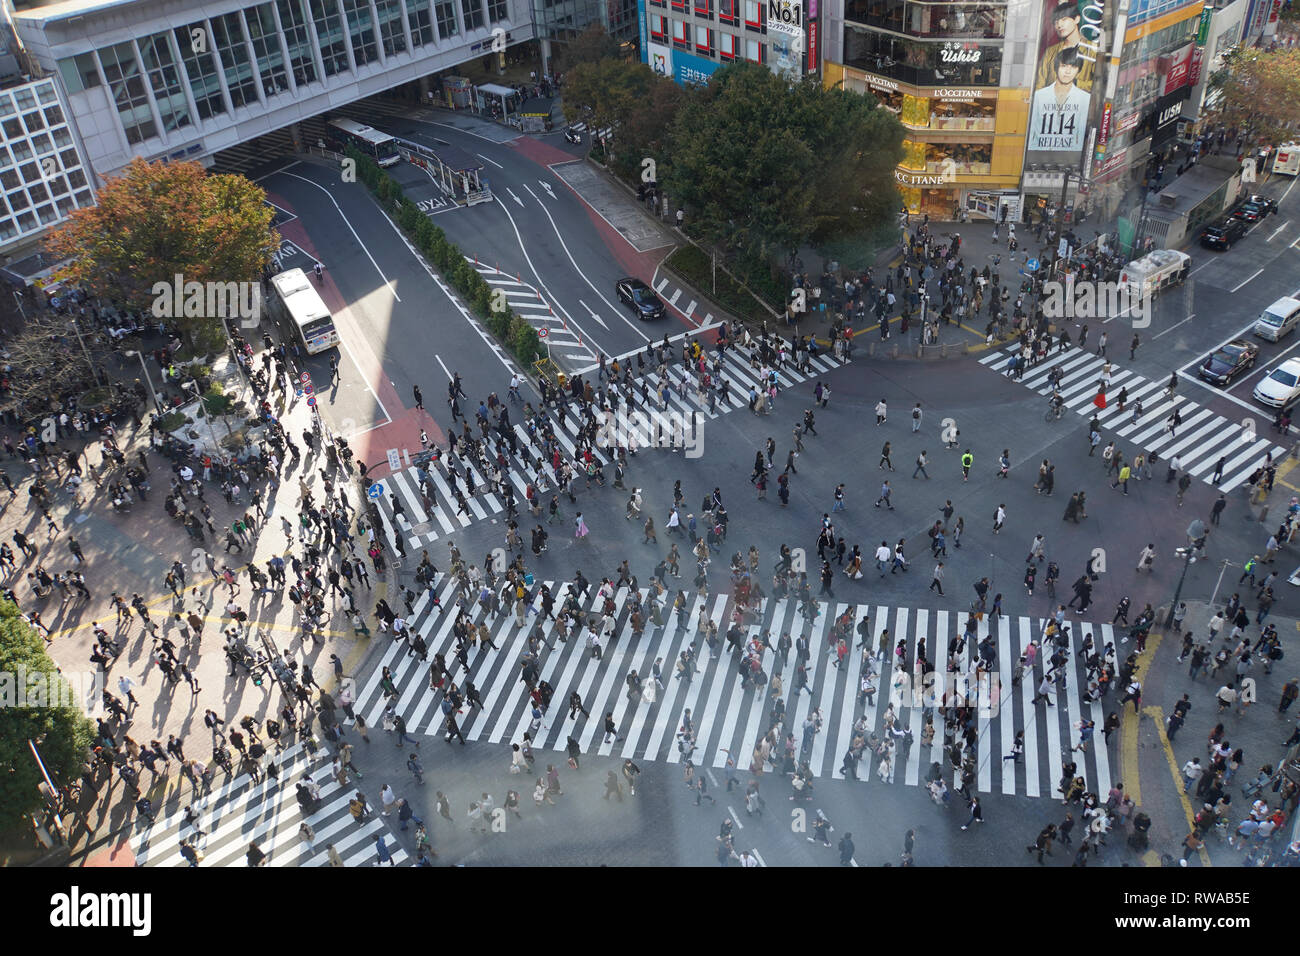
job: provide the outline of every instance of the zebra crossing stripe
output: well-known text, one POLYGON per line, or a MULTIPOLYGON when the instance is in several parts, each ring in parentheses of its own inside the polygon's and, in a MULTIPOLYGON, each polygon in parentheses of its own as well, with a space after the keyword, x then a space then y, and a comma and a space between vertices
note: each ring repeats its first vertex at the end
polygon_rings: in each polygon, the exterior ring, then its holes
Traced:
MULTIPOLYGON (((1288 452, 1268 439, 1257 439, 1238 422, 1227 420, 1181 395, 1168 396, 1166 383, 1149 380, 1113 365, 1108 397, 1116 395, 1118 389, 1128 389, 1128 404, 1122 413, 1112 397, 1105 410, 1096 410, 1092 403, 1106 359, 1076 348, 1063 353, 1058 350, 1026 371, 1019 382, 1045 396, 1051 393, 1050 375, 1057 366, 1062 370, 1061 390, 1067 407, 1083 415, 1096 414, 1102 426, 1115 429, 1117 436, 1147 452, 1155 451, 1167 459, 1186 456, 1183 467, 1193 477, 1212 484, 1213 466, 1221 456, 1228 457, 1217 489, 1227 493, 1244 484, 1270 453, 1275 462, 1288 452), (1165 422, 1176 408, 1183 419, 1177 434, 1170 436, 1165 422), (1132 402, 1156 402, 1145 410, 1137 423, 1132 419, 1132 402)), ((982 357, 979 363, 1004 374, 1018 349, 1014 347, 982 357)))

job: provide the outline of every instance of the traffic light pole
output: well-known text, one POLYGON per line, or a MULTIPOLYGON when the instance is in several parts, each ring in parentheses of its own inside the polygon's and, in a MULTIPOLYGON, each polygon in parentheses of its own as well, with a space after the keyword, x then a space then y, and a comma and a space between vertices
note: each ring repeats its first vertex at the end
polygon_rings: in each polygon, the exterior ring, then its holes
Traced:
POLYGON ((1173 627, 1175 611, 1177 607, 1189 565, 1197 560, 1193 548, 1176 548, 1176 552, 1183 561, 1183 567, 1165 623, 1165 629, 1173 627))

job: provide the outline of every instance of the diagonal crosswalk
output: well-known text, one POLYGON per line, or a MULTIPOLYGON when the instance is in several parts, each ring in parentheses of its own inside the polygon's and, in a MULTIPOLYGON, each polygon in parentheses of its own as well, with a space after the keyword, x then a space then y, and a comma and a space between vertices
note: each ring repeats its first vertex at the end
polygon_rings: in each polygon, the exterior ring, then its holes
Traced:
MULTIPOLYGON (((1118 639, 1111 625, 1072 621, 1065 685, 1053 689, 1053 706, 1031 703, 1042 674, 1043 655, 1022 682, 1012 680, 1019 658, 1042 634, 1045 621, 1022 617, 979 622, 975 639, 959 651, 957 673, 933 673, 934 685, 918 696, 910 674, 893 662, 893 648, 903 639, 910 663, 924 640, 930 659, 947 659, 950 642, 966 627, 966 615, 942 610, 828 602, 810 628, 793 599, 766 599, 744 631, 747 642, 770 630, 773 646, 782 632, 809 638, 808 694, 794 690, 795 653, 779 668, 773 649, 762 652, 764 675, 783 674, 787 728, 800 735, 805 718, 819 707, 823 727, 813 740, 808 764, 816 775, 844 779, 841 763, 864 719, 866 732, 886 736, 888 713, 911 734, 911 748, 899 745, 889 783, 923 786, 936 762, 957 782, 944 740, 943 721, 932 708, 950 692, 962 694, 975 711, 977 791, 1042 797, 1055 795, 1061 768, 1079 742, 1079 721, 1095 721, 1099 746, 1072 754, 1090 789, 1105 795, 1113 782, 1110 758, 1100 740, 1106 711, 1120 709, 1116 699, 1086 700, 1087 679, 1079 650, 1089 633, 1098 647, 1118 639), (828 650, 833 624, 842 615, 849 615, 849 637, 857 645, 859 621, 870 621, 866 651, 853 646, 840 667, 828 650), (973 672, 979 645, 992 629, 996 663, 980 681, 973 672), (868 667, 876 673, 877 694, 867 702, 858 695, 859 682, 868 667), (1004 761, 1019 730, 1026 732, 1021 761, 1004 761), (924 743, 925 713, 934 715, 934 741, 924 743), (889 648, 882 661, 877 653, 882 642, 889 648)), ((687 708, 698 730, 695 763, 722 769, 730 751, 743 773, 759 740, 772 728, 773 685, 743 689, 738 674, 739 657, 722 643, 715 659, 696 629, 702 605, 724 633, 733 609, 729 594, 694 599, 682 619, 667 610, 662 629, 649 625, 638 640, 629 627, 628 588, 615 593, 617 629, 598 660, 578 633, 561 643, 554 620, 541 620, 540 677, 555 688, 551 706, 533 741, 537 751, 562 751, 571 734, 586 754, 681 763, 685 757, 674 741, 687 708), (656 658, 662 660, 663 685, 652 700, 630 696, 624 679, 633 668, 649 684, 656 658), (679 653, 697 641, 699 671, 686 681, 673 676, 679 653), (569 719, 568 697, 576 689, 589 715, 569 719), (612 713, 622 739, 605 742, 604 716, 612 713)), ((531 725, 531 708, 519 669, 529 634, 539 622, 537 594, 521 629, 510 612, 494 619, 475 603, 465 612, 487 624, 497 651, 485 645, 470 648, 468 675, 455 661, 454 583, 444 579, 436 589, 446 611, 434 609, 428 591, 420 598, 410 625, 428 644, 429 659, 442 652, 458 685, 473 680, 487 708, 467 707, 458 719, 465 739, 503 745, 520 741, 531 725)), ((412 735, 443 733, 442 691, 431 690, 428 664, 409 651, 405 641, 394 641, 382 654, 359 692, 356 710, 377 727, 389 705, 405 719, 412 735), (386 667, 397 695, 390 698, 380 684, 386 667)), ((880 778, 870 752, 857 768, 857 779, 880 778)), ((547 582, 561 607, 571 586, 566 582, 547 582)), ((580 603, 587 609, 601 605, 600 596, 590 593, 580 603)))
MULTIPOLYGON (((386 541, 394 547, 399 534, 412 549, 420 549, 488 517, 506 512, 504 497, 494 492, 491 478, 477 463, 465 461, 477 493, 466 496, 468 511, 460 511, 447 473, 443 465, 411 466, 384 479, 377 502, 386 541), (420 488, 423 482, 434 494, 428 503, 420 488)), ((750 364, 748 349, 730 348, 723 355, 723 378, 731 384, 726 401, 719 399, 714 409, 691 388, 682 388, 683 374, 679 366, 669 367, 669 382, 663 383, 655 370, 638 378, 632 401, 619 406, 617 424, 643 433, 648 427, 668 436, 680 432, 683 422, 699 424, 748 405, 748 390, 759 383, 760 372, 750 364), (661 405, 658 390, 661 384, 667 384, 661 405)), ((524 508, 524 492, 537 470, 520 456, 527 452, 531 461, 542 460, 546 491, 557 487, 549 456, 515 410, 511 420, 517 445, 509 455, 505 478, 513 486, 520 509, 524 508)), ((821 353, 810 359, 811 373, 801 373, 789 364, 779 372, 784 386, 811 381, 843 364, 831 355, 821 353)), ((552 418, 562 454, 570 460, 577 456, 578 417, 570 412, 562 422, 552 418)), ((608 456, 596 455, 601 464, 608 464, 608 456)))
MULTIPOLYGON (((1132 454, 1156 452, 1167 461, 1177 454, 1190 475, 1211 484, 1215 465, 1221 457, 1227 458, 1218 488, 1226 493, 1242 485, 1254 470, 1264 464, 1267 455, 1275 462, 1287 453, 1285 448, 1257 435, 1254 418, 1231 422, 1179 393, 1167 398, 1167 380, 1151 381, 1111 362, 1111 380, 1107 392, 1109 407, 1099 412, 1093 404, 1106 360, 1087 350, 1072 348, 1064 352, 1056 351, 1029 369, 1018 381, 1045 397, 1051 395, 1052 387, 1049 377, 1058 366, 1063 372, 1060 387, 1067 408, 1087 418, 1096 413, 1103 428, 1123 439, 1120 446, 1133 448, 1132 454), (1166 421, 1176 407, 1183 422, 1172 436, 1166 428, 1166 421), (1116 401, 1122 389, 1127 389, 1128 403, 1122 412, 1116 401), (1133 403, 1140 400, 1144 406, 1141 417, 1135 420, 1133 403)), ((981 364, 1006 375, 1011 358, 1019 351, 1017 346, 991 353, 980 360, 981 364)))
POLYGON ((300 742, 287 748, 277 760, 280 783, 271 783, 265 776, 259 784, 246 774, 237 774, 197 799, 188 799, 188 787, 171 814, 159 814, 155 822, 138 821, 132 847, 138 866, 189 866, 179 851, 181 843, 196 836, 184 816, 184 807, 191 804, 199 816, 199 828, 205 833, 193 841, 203 855, 200 867, 247 866, 245 855, 253 840, 268 857, 267 866, 318 866, 327 864, 327 846, 332 844, 347 866, 371 865, 379 861, 374 836, 381 833, 396 865, 409 864, 410 857, 377 813, 358 824, 351 816, 348 805, 355 788, 340 786, 330 774, 330 765, 323 751, 314 759, 300 742), (296 784, 309 778, 319 786, 323 804, 318 812, 305 815, 296 798, 296 784), (315 841, 309 846, 299 835, 304 819, 315 832, 315 841))

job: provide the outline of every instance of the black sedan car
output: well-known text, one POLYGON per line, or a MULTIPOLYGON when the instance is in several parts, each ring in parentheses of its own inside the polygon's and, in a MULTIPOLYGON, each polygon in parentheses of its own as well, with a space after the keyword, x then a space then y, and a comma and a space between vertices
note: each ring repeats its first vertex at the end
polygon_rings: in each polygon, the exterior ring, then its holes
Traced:
POLYGON ((1230 218, 1224 221, 1205 227, 1202 232, 1200 238, 1201 245, 1207 248, 1225 250, 1246 234, 1246 224, 1238 219, 1230 218))
POLYGON ((1200 368, 1199 373, 1201 378, 1215 385, 1226 386, 1238 375, 1254 366, 1258 356, 1258 346, 1250 341, 1239 339, 1225 344, 1207 358, 1200 368))
POLYGON ((1258 222, 1270 213, 1277 211, 1277 205, 1275 201, 1259 195, 1252 195, 1235 209, 1233 213, 1233 218, 1250 223, 1258 222))
POLYGON ((655 320, 665 317, 665 307, 662 301, 647 284, 637 278, 627 277, 616 282, 616 292, 619 300, 626 304, 641 320, 655 320))

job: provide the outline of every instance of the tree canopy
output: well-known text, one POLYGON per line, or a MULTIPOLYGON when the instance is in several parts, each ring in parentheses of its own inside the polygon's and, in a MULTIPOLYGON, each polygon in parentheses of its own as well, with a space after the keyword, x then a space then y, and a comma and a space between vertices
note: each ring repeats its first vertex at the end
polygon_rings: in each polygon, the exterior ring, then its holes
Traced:
POLYGON ((582 63, 570 70, 566 79, 564 106, 567 122, 574 123, 581 121, 596 129, 612 128, 616 131, 609 144, 612 165, 628 178, 640 178, 643 158, 656 159, 669 153, 671 127, 676 114, 688 92, 670 80, 655 73, 646 65, 639 62, 606 58, 599 61, 582 63))
MULTIPOLYGON (((153 285, 182 274, 185 282, 257 282, 279 244, 279 236, 270 226, 274 211, 265 202, 265 192, 242 175, 208 175, 198 163, 149 163, 137 156, 121 175, 103 183, 96 206, 74 210, 68 222, 52 234, 47 244, 56 258, 69 260, 56 276, 88 290, 92 295, 130 309, 149 310, 154 300, 153 285)), ((220 320, 216 316, 178 317, 181 330, 191 342, 220 332, 220 320)))
POLYGON ((1223 96, 1220 120, 1225 124, 1245 129, 1256 141, 1277 144, 1290 141, 1297 137, 1297 105, 1300 101, 1300 47, 1269 52, 1257 49, 1236 49, 1226 57, 1224 66, 1211 80, 1221 88, 1223 96))
POLYGON ((572 40, 560 44, 558 57, 563 70, 569 71, 580 64, 595 63, 607 58, 625 59, 627 55, 621 44, 605 30, 599 21, 590 23, 585 30, 572 40))
POLYGON ((35 742, 45 766, 58 786, 79 778, 95 730, 78 705, 67 703, 75 697, 47 654, 41 637, 21 617, 14 603, 0 600, 0 831, 24 827, 24 818, 44 803, 39 787, 43 780, 27 741, 35 742), (20 673, 25 679, 25 706, 18 706, 16 685, 2 683, 6 676, 16 680, 20 673), (44 702, 34 699, 34 686, 42 687, 49 696, 52 688, 62 688, 59 703, 46 696, 44 702))
POLYGON ((669 193, 691 213, 693 234, 765 258, 812 241, 823 241, 862 229, 893 213, 898 201, 892 170, 902 158, 902 126, 894 115, 878 107, 874 99, 844 89, 825 90, 816 76, 792 84, 760 65, 742 61, 717 71, 707 86, 692 92, 679 109, 672 127, 669 160, 659 171, 669 193))

